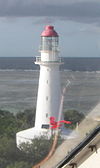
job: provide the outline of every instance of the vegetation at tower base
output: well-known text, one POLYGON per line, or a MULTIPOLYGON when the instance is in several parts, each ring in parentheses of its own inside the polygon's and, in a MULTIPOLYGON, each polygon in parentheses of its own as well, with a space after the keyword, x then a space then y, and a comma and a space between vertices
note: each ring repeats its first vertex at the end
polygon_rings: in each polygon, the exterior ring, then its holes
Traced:
MULTIPOLYGON (((44 158, 48 153, 51 147, 53 141, 53 137, 52 136, 50 140, 46 140, 45 137, 41 137, 40 139, 37 138, 32 141, 32 144, 24 144, 24 142, 21 146, 21 150, 19 150, 16 146, 15 136, 18 131, 29 128, 34 126, 35 116, 35 108, 34 110, 30 109, 31 110, 26 110, 22 112, 20 112, 15 115, 14 114, 9 112, 9 111, 0 110, 0 168, 30 168, 35 164, 44 158)), ((71 117, 71 112, 69 118, 68 117, 68 111, 63 114, 65 114, 65 118, 66 120, 70 120, 75 119, 75 117, 75 116, 78 112, 76 113, 75 114, 73 109, 74 118, 72 114, 72 119, 71 117)), ((59 138, 58 144, 61 144, 62 140, 63 139, 59 138)), ((80 120, 79 119, 77 116, 78 120, 76 120, 75 121, 75 123, 80 120)), ((79 115, 81 120, 82 116, 80 115, 79 115)), ((68 128, 68 125, 67 126, 68 128)))
POLYGON ((73 129, 75 128, 77 124, 78 124, 85 118, 84 114, 79 112, 76 110, 68 110, 64 112, 64 120, 67 120, 72 122, 73 123, 69 125, 65 124, 65 127, 73 129))

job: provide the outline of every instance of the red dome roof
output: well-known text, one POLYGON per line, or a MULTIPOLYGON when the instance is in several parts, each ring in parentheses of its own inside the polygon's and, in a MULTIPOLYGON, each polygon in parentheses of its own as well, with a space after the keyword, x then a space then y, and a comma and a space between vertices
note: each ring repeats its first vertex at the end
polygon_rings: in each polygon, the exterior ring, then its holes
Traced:
POLYGON ((48 25, 44 28, 46 29, 42 32, 41 36, 50 37, 58 37, 58 35, 56 31, 55 31, 53 26, 48 25))

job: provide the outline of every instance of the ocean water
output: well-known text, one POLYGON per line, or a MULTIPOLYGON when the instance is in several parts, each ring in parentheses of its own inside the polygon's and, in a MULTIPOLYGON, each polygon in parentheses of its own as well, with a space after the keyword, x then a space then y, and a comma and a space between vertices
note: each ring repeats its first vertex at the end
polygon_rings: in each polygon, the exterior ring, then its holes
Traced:
MULTIPOLYGON (((61 70, 65 70, 68 69, 66 70, 79 71, 100 71, 100 58, 64 58, 66 57, 62 58, 62 61, 65 63, 61 66, 61 70)), ((35 58, 36 57, 31 58, 33 57, 0 57, 0 69, 7 70, 7 69, 14 70, 12 69, 17 70, 39 70, 39 66, 34 64, 35 58)))
MULTIPOLYGON (((36 101, 38 88, 39 70, 39 66, 34 64, 34 58, 0 58, 0 109, 5 109, 15 113, 19 111, 23 111, 24 109, 28 109, 36 107, 36 101)), ((65 63, 61 68, 60 72, 61 76, 61 82, 62 90, 65 86, 69 79, 70 83, 70 84, 67 89, 66 92, 64 100, 64 106, 63 110, 74 109, 75 109, 81 112, 86 113, 90 112, 100 101, 100 58, 63 58, 64 63, 65 63)))

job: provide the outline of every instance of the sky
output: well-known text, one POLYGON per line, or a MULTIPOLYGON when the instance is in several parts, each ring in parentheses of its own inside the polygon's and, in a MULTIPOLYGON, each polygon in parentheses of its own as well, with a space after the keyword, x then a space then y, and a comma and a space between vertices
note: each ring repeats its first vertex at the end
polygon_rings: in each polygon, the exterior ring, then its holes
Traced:
POLYGON ((0 0, 0 57, 32 57, 40 55, 38 51, 40 43, 40 37, 41 33, 46 25, 53 25, 58 33, 59 34, 60 48, 60 55, 64 57, 100 57, 100 0, 0 0))

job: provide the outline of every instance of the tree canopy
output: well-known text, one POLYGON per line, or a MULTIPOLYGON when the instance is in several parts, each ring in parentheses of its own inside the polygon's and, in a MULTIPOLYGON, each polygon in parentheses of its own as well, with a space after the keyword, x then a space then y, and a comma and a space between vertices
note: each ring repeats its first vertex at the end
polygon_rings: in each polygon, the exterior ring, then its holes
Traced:
MULTIPOLYGON (((30 145, 29 143, 24 144, 26 143, 21 144, 21 150, 16 147, 16 133, 22 130, 30 128, 34 126, 35 116, 35 109, 27 109, 22 112, 18 112, 15 116, 14 114, 9 112, 9 111, 0 110, 0 168, 32 168, 32 166, 43 159, 48 153, 49 152, 52 145, 53 139, 53 135, 49 140, 42 136, 41 138, 35 138, 30 145)), ((67 120, 72 121, 72 124, 70 125, 65 125, 65 126, 73 128, 75 127, 76 123, 81 121, 84 117, 84 115, 75 110, 68 110, 64 112, 64 119, 67 120)), ((59 136, 58 144, 61 144, 62 140, 59 136)))
POLYGON ((77 123, 79 124, 84 118, 85 117, 83 113, 81 113, 76 110, 70 109, 72 110, 68 110, 64 112, 64 119, 67 120, 71 121, 73 123, 70 125, 66 125, 65 123, 65 127, 74 129, 75 128, 77 123))

